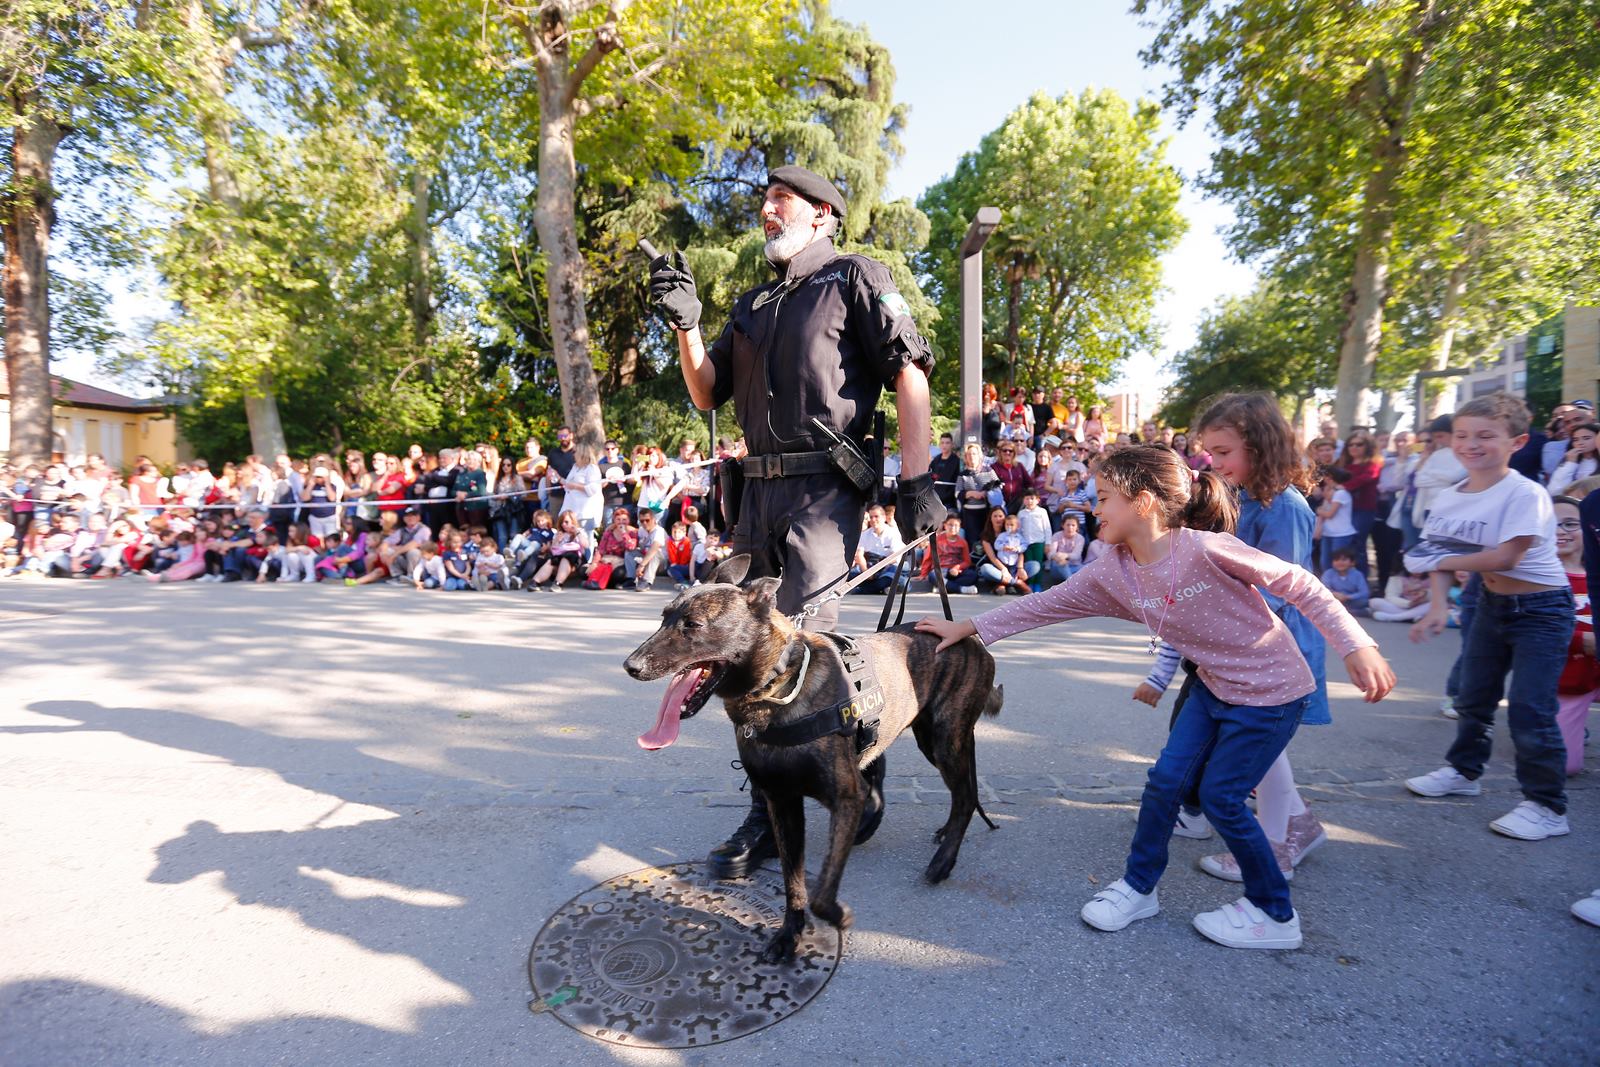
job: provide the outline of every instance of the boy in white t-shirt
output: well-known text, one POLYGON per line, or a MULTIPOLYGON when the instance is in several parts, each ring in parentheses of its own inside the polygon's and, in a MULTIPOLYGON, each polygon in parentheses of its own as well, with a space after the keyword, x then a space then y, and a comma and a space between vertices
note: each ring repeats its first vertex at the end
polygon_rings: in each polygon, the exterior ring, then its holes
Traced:
POLYGON ((1451 571, 1481 573, 1484 586, 1464 646, 1457 709, 1457 737, 1447 753, 1447 767, 1406 781, 1409 789, 1421 796, 1480 795, 1479 780, 1491 753, 1494 716, 1510 675, 1508 724, 1516 752, 1516 773, 1525 801, 1489 826, 1497 832, 1528 841, 1568 833, 1565 745, 1558 726, 1558 686, 1575 622, 1575 601, 1557 553, 1554 508, 1545 489, 1509 468, 1509 457, 1527 442, 1531 415, 1523 401, 1504 392, 1472 400, 1454 414, 1452 449, 1468 473, 1465 480, 1439 492, 1431 504, 1421 540, 1404 558, 1412 573, 1431 572, 1432 602, 1427 615, 1411 627, 1414 641, 1442 633, 1447 624, 1451 571))

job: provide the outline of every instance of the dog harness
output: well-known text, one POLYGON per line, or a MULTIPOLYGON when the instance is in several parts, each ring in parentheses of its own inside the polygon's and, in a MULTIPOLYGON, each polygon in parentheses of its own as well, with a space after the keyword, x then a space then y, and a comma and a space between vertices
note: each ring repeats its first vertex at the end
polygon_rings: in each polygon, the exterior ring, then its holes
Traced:
POLYGON ((779 747, 794 747, 834 734, 854 737, 858 753, 868 749, 877 741, 880 715, 885 703, 885 697, 866 656, 857 642, 846 636, 835 633, 821 633, 835 644, 842 660, 845 674, 846 695, 842 700, 800 719, 768 727, 760 732, 746 725, 744 737, 779 747))

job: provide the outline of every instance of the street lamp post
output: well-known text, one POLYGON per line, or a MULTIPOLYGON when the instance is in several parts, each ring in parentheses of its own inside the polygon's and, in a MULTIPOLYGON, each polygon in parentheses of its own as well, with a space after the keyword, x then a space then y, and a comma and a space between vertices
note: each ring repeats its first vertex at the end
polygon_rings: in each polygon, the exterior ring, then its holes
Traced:
POLYGON ((981 389, 982 385, 982 249, 1002 219, 998 207, 986 206, 978 209, 960 246, 961 264, 960 305, 961 320, 960 333, 960 390, 961 412, 960 432, 962 444, 982 441, 981 389))

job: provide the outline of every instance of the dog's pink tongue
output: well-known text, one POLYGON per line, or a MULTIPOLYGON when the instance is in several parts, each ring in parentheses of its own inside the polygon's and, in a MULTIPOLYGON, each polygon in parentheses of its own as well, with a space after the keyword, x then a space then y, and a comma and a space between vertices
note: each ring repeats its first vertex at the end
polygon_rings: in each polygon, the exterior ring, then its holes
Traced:
POLYGON ((639 746, 647 750, 658 750, 673 744, 679 736, 681 712, 686 701, 706 673, 704 668, 695 668, 679 673, 673 677, 663 698, 654 728, 637 739, 639 746))

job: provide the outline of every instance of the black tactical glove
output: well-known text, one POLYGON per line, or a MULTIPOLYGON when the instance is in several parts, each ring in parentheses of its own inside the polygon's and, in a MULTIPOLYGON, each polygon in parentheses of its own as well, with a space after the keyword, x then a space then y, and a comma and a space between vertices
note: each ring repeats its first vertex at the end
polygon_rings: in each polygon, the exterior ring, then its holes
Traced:
POLYGON ((687 331, 698 327, 702 306, 697 296, 694 280, 688 271, 683 253, 679 251, 671 257, 661 256, 651 261, 649 285, 651 301, 662 310, 671 326, 676 330, 687 331))
POLYGON ((904 540, 908 543, 925 534, 936 530, 947 514, 946 508, 935 492, 932 472, 928 472, 909 479, 902 478, 899 482, 897 491, 896 524, 904 540))

